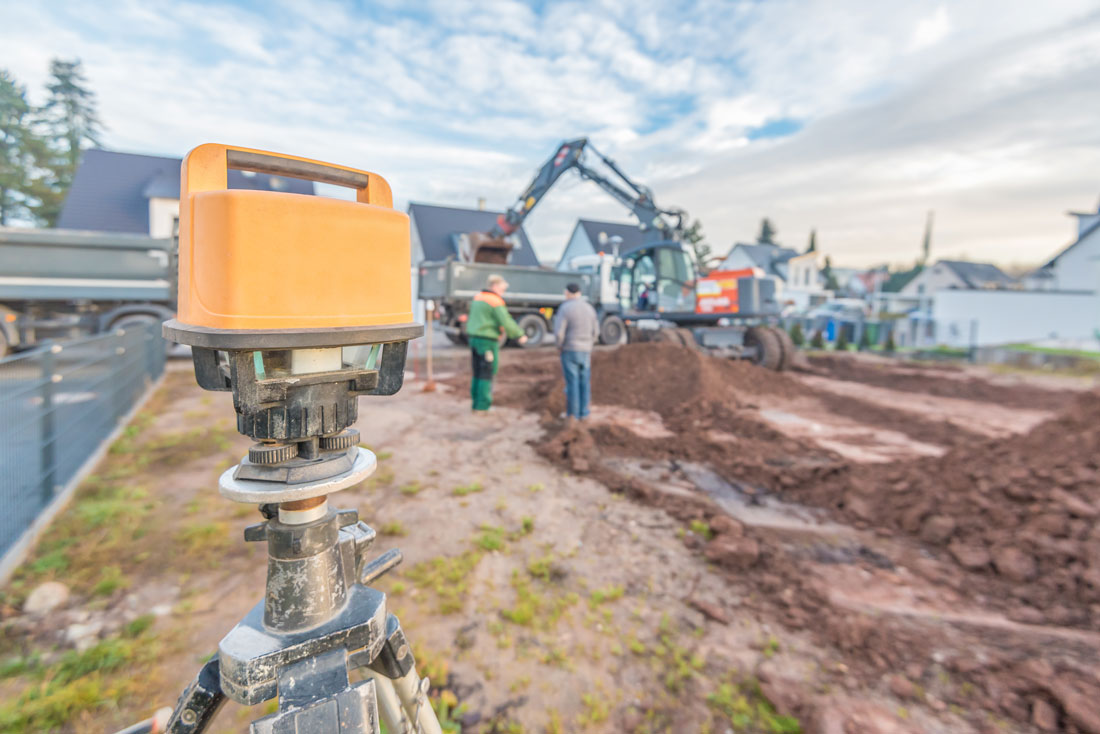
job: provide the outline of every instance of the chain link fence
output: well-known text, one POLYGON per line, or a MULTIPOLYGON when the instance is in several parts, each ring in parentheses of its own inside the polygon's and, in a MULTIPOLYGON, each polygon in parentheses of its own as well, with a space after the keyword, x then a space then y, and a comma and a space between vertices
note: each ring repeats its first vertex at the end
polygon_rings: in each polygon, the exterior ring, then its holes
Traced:
POLYGON ((105 334, 43 345, 37 349, 0 360, 0 508, 0 556, 4 555, 33 524, 36 519, 71 482, 164 370, 166 349, 159 322, 132 326, 105 334))

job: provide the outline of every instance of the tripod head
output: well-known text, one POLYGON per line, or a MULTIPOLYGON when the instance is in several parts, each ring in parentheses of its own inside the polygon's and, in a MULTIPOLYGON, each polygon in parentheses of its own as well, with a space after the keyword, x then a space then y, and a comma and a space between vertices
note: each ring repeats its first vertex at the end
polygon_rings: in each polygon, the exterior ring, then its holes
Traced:
POLYGON ((224 694, 248 706, 279 696, 279 712, 252 723, 253 734, 295 731, 377 732, 377 699, 394 730, 439 731, 430 708, 424 706, 427 683, 416 677, 412 655, 395 616, 386 614, 385 595, 366 585, 401 561, 397 549, 369 562, 365 555, 376 534, 351 510, 329 510, 327 496, 366 479, 376 468, 376 456, 358 443, 358 396, 395 394, 402 386, 408 341, 424 333, 411 314, 409 218, 393 209, 390 188, 377 174, 290 156, 208 143, 189 152, 181 171, 178 317, 164 325, 165 337, 191 346, 197 383, 206 390, 232 392, 238 431, 256 441, 239 463, 219 477, 220 494, 233 501, 258 504, 265 520, 246 529, 244 540, 268 544, 266 596, 220 643, 218 656, 182 696, 168 731, 201 732, 224 694), (226 189, 228 168, 301 178, 354 188, 355 202, 279 192, 226 189), (348 684, 348 669, 366 666, 373 677, 354 685, 348 684))

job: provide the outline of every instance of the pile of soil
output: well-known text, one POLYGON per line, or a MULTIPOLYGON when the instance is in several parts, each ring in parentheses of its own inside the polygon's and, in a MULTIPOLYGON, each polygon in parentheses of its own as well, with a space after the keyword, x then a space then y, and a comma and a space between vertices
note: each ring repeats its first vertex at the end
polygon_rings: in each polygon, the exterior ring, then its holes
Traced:
POLYGON ((995 589, 1018 603, 1012 615, 1020 621, 1100 628, 1100 512, 1100 392, 1081 393, 1069 409, 1024 434, 1004 439, 990 439, 954 449, 941 457, 900 463, 889 467, 860 465, 800 486, 798 499, 830 507, 845 517, 865 525, 891 528, 917 537, 928 546, 940 548, 963 569, 1001 582, 995 589))
MULTIPOLYGON (((761 369, 746 362, 712 358, 699 351, 668 343, 634 343, 611 350, 598 350, 592 354, 592 403, 655 411, 667 417, 687 405, 705 401, 736 407, 749 403, 753 394, 766 393, 790 397, 806 393, 807 389, 797 381, 783 374, 761 369)), ((501 403, 556 415, 565 409, 560 372, 556 360, 525 359, 505 362, 499 377, 505 388, 498 398, 501 403), (525 383, 522 389, 508 389, 507 384, 521 375, 527 377, 545 375, 545 379, 525 383)))

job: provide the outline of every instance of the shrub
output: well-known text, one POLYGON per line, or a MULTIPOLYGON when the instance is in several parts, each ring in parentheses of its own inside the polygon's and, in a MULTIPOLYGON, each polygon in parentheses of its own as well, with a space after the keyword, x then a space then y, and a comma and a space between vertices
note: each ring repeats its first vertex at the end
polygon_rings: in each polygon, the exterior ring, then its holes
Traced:
POLYGON ((895 343, 892 330, 888 334, 884 346, 884 350, 889 353, 892 353, 896 351, 896 343, 895 343))
POLYGON ((838 325, 837 338, 835 342, 835 349, 839 351, 848 351, 849 343, 847 333, 847 329, 842 325, 838 325))
POLYGON ((802 347, 805 341, 805 336, 800 322, 796 322, 791 327, 789 331, 790 338, 796 347, 802 347))
POLYGON ((864 351, 870 349, 871 345, 869 335, 867 328, 862 328, 860 338, 858 344, 858 351, 864 351))
POLYGON ((817 349, 824 349, 825 346, 823 334, 821 330, 815 330, 810 341, 810 347, 817 349))

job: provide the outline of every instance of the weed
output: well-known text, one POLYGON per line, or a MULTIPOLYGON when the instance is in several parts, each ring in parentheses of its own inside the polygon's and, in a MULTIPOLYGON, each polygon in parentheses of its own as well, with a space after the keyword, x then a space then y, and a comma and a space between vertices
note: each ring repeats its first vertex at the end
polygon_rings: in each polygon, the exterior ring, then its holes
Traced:
POLYGON ((109 596, 119 589, 127 587, 130 582, 123 574, 119 566, 107 566, 102 569, 99 580, 95 585, 92 590, 95 595, 109 596))
POLYGON ((690 524, 690 530, 694 533, 708 540, 713 538, 714 534, 707 522, 700 520, 693 520, 690 524))
POLYGON ((412 481, 400 487, 400 492, 407 496, 414 496, 420 492, 423 488, 418 481, 412 481))
POLYGON ((382 525, 379 529, 379 533, 383 535, 392 536, 403 536, 407 535, 407 529, 398 521, 393 521, 382 525))
POLYGON ((554 559, 552 554, 548 554, 540 558, 533 559, 527 563, 527 573, 533 577, 546 582, 550 580, 553 569, 553 561, 554 559))
POLYGON ((584 712, 578 717, 578 723, 582 725, 597 724, 607 720, 610 712, 610 706, 607 702, 593 694, 582 694, 582 701, 584 705, 584 712))
POLYGON ((551 710, 548 722, 546 728, 546 734, 562 734, 562 726, 560 716, 556 710, 551 710))
POLYGON ((457 487, 452 492, 453 496, 463 497, 473 493, 481 492, 484 488, 480 482, 473 482, 469 484, 457 487))
POLYGON ((384 461, 391 458, 393 455, 393 451, 380 451, 376 453, 376 457, 378 461, 384 461))
POLYGON ((633 636, 630 636, 627 641, 628 648, 636 655, 642 655, 646 653, 647 649, 644 643, 643 643, 633 636))
POLYGON ((530 516, 524 516, 521 520, 521 535, 527 535, 534 531, 535 519, 530 516))
POLYGON ((799 734, 803 731, 797 718, 778 714, 773 706, 761 692, 758 683, 752 679, 737 683, 724 683, 714 692, 707 696, 707 703, 713 710, 727 718, 736 730, 764 731, 773 734, 799 734))
POLYGON ((476 542, 479 548, 486 551, 496 551, 504 548, 504 529, 492 526, 482 525, 482 532, 478 537, 476 542))
POLYGON ((185 525, 177 534, 177 540, 183 544, 184 552, 194 557, 205 553, 218 552, 229 545, 229 524, 223 521, 215 521, 213 522, 198 522, 185 525))
POLYGON ((770 659, 781 649, 780 644, 777 638, 771 635, 766 642, 762 650, 764 657, 770 659))
POLYGON ((544 485, 541 483, 535 483, 528 485, 527 489, 532 493, 538 493, 544 489, 544 485))
POLYGON ((389 590, 390 595, 397 596, 401 595, 406 590, 406 585, 402 582, 398 581, 393 583, 389 590))
POLYGON ((620 585, 611 585, 604 589, 593 590, 590 595, 589 600, 589 606, 594 609, 605 602, 618 600, 624 595, 624 588, 620 585))
POLYGON ((468 551, 458 556, 452 557, 438 557, 415 565, 405 574, 410 581, 419 586, 433 590, 439 599, 439 614, 451 614, 461 610, 465 602, 469 584, 468 577, 482 558, 482 553, 475 551, 468 551))

